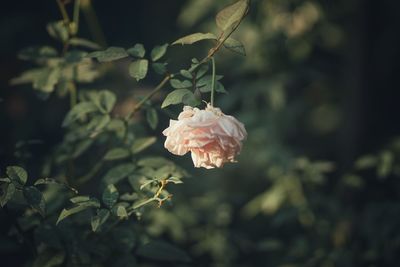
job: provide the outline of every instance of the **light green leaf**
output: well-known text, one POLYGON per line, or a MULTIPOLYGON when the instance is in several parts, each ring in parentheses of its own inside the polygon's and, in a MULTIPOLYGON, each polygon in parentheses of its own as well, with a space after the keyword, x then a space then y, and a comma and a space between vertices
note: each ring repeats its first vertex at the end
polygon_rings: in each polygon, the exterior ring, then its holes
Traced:
POLYGON ((34 89, 37 89, 46 93, 50 93, 54 90, 55 86, 59 80, 61 73, 59 68, 57 67, 53 67, 55 68, 45 68, 41 69, 41 71, 37 73, 33 80, 33 84, 32 85, 34 89))
POLYGON ((10 166, 6 168, 6 173, 7 175, 12 181, 17 183, 21 185, 25 185, 26 182, 28 177, 27 172, 22 168, 18 166, 10 166))
POLYGON ((156 129, 156 128, 158 124, 158 116, 157 112, 154 108, 150 108, 146 110, 146 119, 149 125, 153 130, 156 129))
POLYGON ((182 99, 182 103, 185 105, 191 106, 194 107, 198 106, 201 103, 201 99, 197 98, 194 93, 190 92, 190 93, 184 95, 182 99))
POLYGON ((188 80, 181 81, 177 79, 171 79, 170 82, 171 86, 176 89, 180 89, 189 88, 192 86, 192 82, 188 80))
POLYGON ((0 185, 0 203, 1 207, 4 207, 7 203, 14 195, 16 189, 14 184, 12 183, 5 183, 0 185))
POLYGON ((134 154, 138 153, 142 151, 156 142, 156 137, 146 137, 142 138, 139 138, 135 140, 131 148, 131 152, 134 154))
POLYGON ((210 33, 194 33, 181 38, 172 43, 172 45, 180 44, 184 45, 188 44, 192 44, 199 41, 206 40, 217 40, 217 38, 214 34, 210 33))
POLYGON ((109 150, 104 157, 104 160, 117 160, 127 158, 129 155, 129 150, 128 150, 124 148, 116 148, 109 150))
POLYGON ((46 185, 53 184, 60 185, 67 188, 68 189, 72 191, 76 194, 78 194, 78 192, 75 188, 71 187, 68 185, 64 183, 51 178, 40 178, 42 179, 38 179, 34 184, 35 186, 38 185, 46 185))
POLYGON ((124 178, 130 175, 135 169, 135 165, 131 163, 127 163, 119 165, 118 165, 110 169, 105 175, 103 179, 104 183, 107 185, 112 184, 116 184, 124 178))
POLYGON ((154 71, 158 74, 162 75, 166 73, 167 71, 167 67, 166 69, 167 63, 152 63, 152 67, 154 71))
POLYGON ((77 158, 85 152, 93 143, 93 139, 85 139, 81 141, 74 147, 74 150, 71 157, 76 158, 77 158))
POLYGON ((372 155, 365 155, 356 160, 354 166, 355 164, 355 168, 359 170, 362 170, 374 167, 377 165, 378 160, 376 156, 372 155))
POLYGON ((245 48, 244 48, 243 44, 239 41, 232 38, 228 38, 224 43, 224 47, 231 51, 232 51, 241 55, 246 56, 245 48))
POLYGON ((180 74, 184 77, 188 79, 192 79, 193 78, 192 73, 187 70, 183 69, 184 70, 180 70, 180 74))
POLYGON ((106 209, 100 209, 98 210, 97 211, 97 215, 92 217, 91 222, 92 231, 95 232, 106 222, 110 215, 110 211, 106 209))
POLYGON ((161 106, 161 108, 164 108, 170 105, 173 105, 182 103, 183 97, 188 94, 192 93, 190 90, 186 89, 177 89, 168 94, 164 100, 161 106))
POLYGON ((143 45, 144 44, 137 43, 139 44, 136 44, 132 47, 127 50, 128 54, 134 57, 141 58, 143 58, 145 54, 145 49, 143 45))
POLYGON ((123 219, 128 218, 128 214, 125 207, 120 205, 117 208, 117 212, 116 210, 117 216, 121 219, 123 219))
POLYGON ((64 261, 65 257, 65 253, 64 251, 60 251, 44 250, 46 251, 40 253, 35 259, 35 260, 32 265, 32 267, 56 267, 61 266, 64 261))
POLYGON ((102 195, 102 199, 104 204, 109 208, 112 208, 117 201, 119 196, 119 193, 117 189, 113 184, 109 184, 104 191, 102 195))
POLYGON ((90 136, 93 137, 104 128, 106 127, 109 122, 110 122, 111 118, 109 114, 105 114, 97 116, 96 116, 88 123, 87 128, 89 131, 93 131, 95 133, 90 136))
POLYGON ((240 0, 226 7, 217 14, 216 19, 216 23, 219 29, 220 29, 225 32, 226 30, 228 34, 233 28, 237 26, 237 25, 246 14, 248 12, 249 6, 249 0, 240 0))
POLYGON ((107 113, 111 112, 116 102, 116 97, 114 93, 108 90, 101 90, 94 98, 93 96, 93 101, 98 108, 103 112, 107 113))
POLYGON ((100 203, 96 200, 88 200, 90 201, 82 202, 78 203, 78 205, 69 209, 63 209, 59 216, 57 221, 56 224, 57 224, 66 218, 72 215, 88 209, 91 208, 98 208, 100 207, 100 203))
POLYGON ((182 250, 167 243, 158 241, 153 241, 139 247, 136 252, 138 256, 153 260, 171 262, 184 262, 186 263, 191 261, 190 257, 182 250))
POLYGON ((26 200, 30 206, 36 210, 44 217, 45 215, 45 202, 44 198, 42 194, 36 187, 32 186, 28 186, 23 189, 23 194, 26 200))
POLYGON ((151 53, 151 57, 152 61, 156 61, 164 56, 167 50, 169 44, 167 42, 166 44, 158 46, 156 46, 152 49, 151 53))
POLYGON ((97 59, 98 61, 103 62, 107 62, 116 60, 128 57, 129 56, 125 49, 120 47, 110 47, 105 50, 101 51, 96 51, 89 54, 88 53, 88 57, 93 57, 97 59))
POLYGON ((74 106, 67 114, 63 122, 62 126, 64 127, 68 126, 73 122, 86 115, 87 114, 98 110, 97 106, 94 103, 90 102, 81 102, 74 106))
POLYGON ((142 60, 138 60, 131 63, 129 67, 129 72, 130 76, 136 79, 136 81, 138 81, 146 77, 146 75, 148 71, 148 60, 144 59, 140 59, 142 60))
POLYGON ((79 46, 91 49, 99 50, 102 47, 98 44, 92 41, 82 38, 72 37, 74 38, 69 39, 69 44, 72 46, 79 46))
POLYGON ((50 36, 64 43, 65 42, 67 41, 69 36, 68 29, 64 21, 60 20, 61 21, 50 22, 52 23, 47 24, 47 30, 50 36))
POLYGON ((83 202, 89 201, 90 199, 90 197, 88 196, 78 196, 74 197, 68 200, 72 203, 77 204, 83 202))

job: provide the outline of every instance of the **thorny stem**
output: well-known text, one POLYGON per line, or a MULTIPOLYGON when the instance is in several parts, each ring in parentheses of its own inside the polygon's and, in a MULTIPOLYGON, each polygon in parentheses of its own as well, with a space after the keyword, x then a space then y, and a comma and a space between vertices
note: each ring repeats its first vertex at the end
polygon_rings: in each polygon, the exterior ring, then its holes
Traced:
POLYGON ((215 105, 214 104, 214 99, 215 87, 216 71, 215 61, 214 57, 211 58, 212 64, 212 72, 211 95, 211 100, 210 98, 211 106, 215 105))

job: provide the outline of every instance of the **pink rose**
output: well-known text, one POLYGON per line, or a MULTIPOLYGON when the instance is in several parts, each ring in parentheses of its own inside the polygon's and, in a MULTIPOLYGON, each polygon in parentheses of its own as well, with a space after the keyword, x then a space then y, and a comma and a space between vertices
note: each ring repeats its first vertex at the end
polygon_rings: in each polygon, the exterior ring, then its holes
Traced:
POLYGON ((242 146, 242 141, 248 136, 243 124, 232 116, 225 115, 221 110, 210 105, 207 105, 206 109, 202 110, 188 106, 184 107, 182 112, 178 115, 178 120, 170 120, 170 126, 162 132, 166 137, 165 146, 170 152, 176 155, 183 155, 190 151, 192 158, 195 167, 203 167, 208 169, 218 167, 222 167, 225 162, 235 162, 235 157, 240 153, 242 146))

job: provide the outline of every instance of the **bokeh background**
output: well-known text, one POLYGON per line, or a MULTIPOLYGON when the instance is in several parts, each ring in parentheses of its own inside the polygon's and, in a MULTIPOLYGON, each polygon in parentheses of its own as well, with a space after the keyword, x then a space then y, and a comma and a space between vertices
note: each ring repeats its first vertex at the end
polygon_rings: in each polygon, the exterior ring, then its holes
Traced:
MULTIPOLYGON (((234 36, 245 44, 247 56, 242 57, 223 50, 217 57, 217 70, 225 76, 222 81, 230 94, 217 96, 216 103, 226 113, 234 115, 245 124, 249 135, 238 163, 216 170, 193 170, 189 157, 178 158, 160 151, 186 168, 193 175, 175 190, 173 205, 152 211, 145 219, 150 234, 170 241, 185 249, 194 260, 194 266, 372 266, 398 266, 400 259, 400 163, 398 159, 400 148, 398 114, 400 114, 398 76, 400 72, 399 2, 388 0, 377 1, 367 0, 253 0, 249 14, 234 36)), ((55 0, 2 2, 0 22, 1 41, 0 46, 0 168, 23 161, 31 173, 39 173, 44 156, 62 139, 61 122, 69 106, 68 99, 59 98, 55 95, 44 101, 28 86, 10 86, 8 81, 26 68, 27 64, 16 59, 17 52, 28 45, 57 44, 48 37, 45 23, 61 18, 55 0), (26 141, 22 149, 20 141, 26 141)), ((102 1, 93 0, 93 6, 104 36, 91 30, 82 18, 81 35, 109 45, 127 47, 139 42, 149 47, 174 40, 191 32, 216 32, 213 15, 231 1, 195 0, 102 1)), ((96 84, 118 91, 121 111, 129 107, 132 97, 152 87, 158 81, 149 79, 140 87, 133 87, 124 65, 117 65, 114 73, 96 84)), ((170 66, 183 64, 193 57, 204 55, 210 45, 206 42, 188 47, 170 49, 170 66)), ((168 123, 169 116, 180 112, 172 109, 170 113, 162 115, 159 127, 152 133, 159 136, 168 123)), ((0 244, 11 263, 20 250, 0 244)))

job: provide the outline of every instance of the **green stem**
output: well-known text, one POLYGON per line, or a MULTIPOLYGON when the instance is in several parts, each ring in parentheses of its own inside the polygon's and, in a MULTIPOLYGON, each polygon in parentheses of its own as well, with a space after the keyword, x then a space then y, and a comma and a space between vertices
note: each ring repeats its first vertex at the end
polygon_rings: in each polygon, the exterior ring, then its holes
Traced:
POLYGON ((75 0, 73 13, 73 17, 74 27, 77 27, 74 30, 74 35, 76 35, 78 33, 79 25, 80 6, 80 0, 75 0))
POLYGON ((66 25, 69 24, 70 20, 70 19, 67 12, 65 7, 61 0, 57 0, 57 2, 58 6, 63 18, 63 20, 66 25))
POLYGON ((216 71, 215 61, 214 57, 211 57, 212 65, 212 75, 211 92, 211 98, 210 103, 211 101, 211 106, 214 106, 214 101, 215 87, 216 71))
POLYGON ((71 82, 69 87, 70 95, 70 108, 72 108, 76 105, 77 101, 77 89, 74 83, 72 82, 71 82))
POLYGON ((134 114, 134 113, 138 111, 145 102, 152 98, 155 94, 161 90, 164 86, 172 77, 172 75, 167 75, 152 91, 136 104, 129 114, 124 118, 127 120, 129 120, 134 114))

